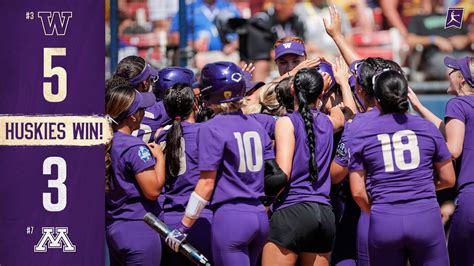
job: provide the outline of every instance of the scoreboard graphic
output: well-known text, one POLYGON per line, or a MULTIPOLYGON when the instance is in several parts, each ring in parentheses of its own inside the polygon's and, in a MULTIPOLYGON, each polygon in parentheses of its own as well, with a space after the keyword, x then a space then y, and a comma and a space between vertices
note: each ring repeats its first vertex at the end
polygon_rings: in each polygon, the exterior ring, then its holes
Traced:
POLYGON ((111 137, 109 126, 104 116, 104 59, 105 49, 104 16, 104 1, 88 0, 74 1, 44 0, 40 1, 32 0, 14 1, 0 0, 1 13, 0 24, 2 37, 0 59, 1 82, 0 89, 0 265, 105 265, 104 170, 104 145, 111 137))

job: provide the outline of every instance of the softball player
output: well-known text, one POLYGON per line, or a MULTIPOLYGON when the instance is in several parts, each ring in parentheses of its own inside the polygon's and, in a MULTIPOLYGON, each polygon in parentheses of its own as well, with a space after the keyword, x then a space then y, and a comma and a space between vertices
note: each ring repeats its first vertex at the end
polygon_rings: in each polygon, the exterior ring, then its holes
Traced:
POLYGON ((271 140, 268 135, 258 122, 242 113, 240 109, 245 90, 245 85, 242 72, 235 64, 228 62, 216 62, 205 66, 202 71, 201 79, 202 97, 204 104, 213 110, 216 116, 201 125, 198 132, 198 144, 200 178, 194 191, 189 198, 181 226, 170 233, 166 241, 176 252, 190 228, 200 216, 203 209, 209 202, 214 214, 212 225, 212 251, 215 265, 255 265, 268 235, 268 219, 265 209, 260 200, 264 193, 264 184, 267 192, 272 188, 277 191, 286 183, 286 177, 275 163, 271 140))
POLYGON ((170 123, 171 119, 166 112, 162 100, 162 96, 166 90, 176 83, 185 83, 190 85, 195 81, 194 74, 191 70, 179 67, 171 67, 165 68, 159 71, 146 62, 143 58, 136 56, 129 56, 120 61, 115 75, 128 78, 130 82, 138 91, 143 92, 153 91, 158 99, 154 105, 146 109, 144 118, 140 128, 132 134, 141 138, 146 142, 153 142, 155 133, 161 127, 170 123))
POLYGON ((450 69, 449 76, 450 85, 448 89, 448 93, 456 96, 448 101, 446 109, 444 122, 429 111, 426 107, 422 106, 413 91, 410 91, 409 95, 413 106, 421 115, 434 123, 445 135, 447 144, 453 159, 456 159, 457 191, 456 208, 452 219, 448 245, 451 265, 472 265, 474 262, 474 254, 471 248, 474 244, 474 210, 471 203, 474 202, 474 179, 472 166, 474 161, 474 139, 467 133, 474 131, 474 59, 470 57, 466 57, 457 59, 446 57, 444 63, 450 69))
POLYGON ((374 91, 372 82, 372 78, 377 70, 389 69, 401 72, 401 68, 394 62, 380 58, 368 58, 364 60, 358 60, 352 63, 350 67, 353 74, 349 79, 354 95, 359 107, 359 111, 350 122, 345 125, 344 131, 337 147, 335 156, 330 169, 332 182, 341 186, 338 197, 333 198, 333 203, 342 205, 343 213, 337 228, 336 241, 333 254, 332 261, 335 265, 342 263, 355 265, 357 260, 357 265, 369 265, 368 241, 369 217, 367 213, 361 212, 357 204, 353 201, 349 186, 347 181, 342 182, 348 175, 348 165, 350 141, 358 131, 358 127, 362 127, 367 123, 371 123, 372 118, 379 115, 379 112, 375 105, 374 91), (358 230, 353 230, 356 224, 358 230))
POLYGON ((406 265, 408 258, 412 265, 449 265, 439 206, 436 199, 435 189, 443 189, 454 185, 454 170, 451 163, 451 156, 439 131, 429 122, 419 117, 407 114, 408 106, 407 92, 408 88, 406 79, 401 72, 385 69, 373 76, 372 81, 377 108, 381 114, 371 117, 370 122, 358 128, 351 141, 349 166, 351 191, 354 199, 364 212, 370 212, 369 241, 370 265, 406 265), (433 181, 433 167, 438 171, 439 179, 433 181))
POLYGON ((279 119, 276 126, 276 156, 278 164, 290 179, 288 184, 273 206, 274 212, 271 218, 269 240, 265 246, 263 254, 263 265, 276 265, 280 264, 294 265, 298 258, 302 265, 329 265, 329 255, 333 245, 335 230, 334 216, 329 201, 330 180, 329 175, 329 166, 333 142, 333 132, 343 127, 344 117, 339 108, 333 108, 329 117, 316 109, 321 98, 324 85, 323 76, 314 68, 306 68, 299 71, 294 78, 294 89, 296 101, 295 111, 279 119))
MULTIPOLYGON (((164 222, 171 228, 179 227, 191 194, 196 186, 199 178, 198 162, 197 133, 201 125, 195 122, 196 112, 198 110, 193 91, 190 86, 182 83, 177 83, 167 90, 164 96, 164 105, 168 114, 174 119, 169 129, 161 131, 156 139, 156 143, 160 144, 164 149, 166 165, 166 176, 164 193, 163 216, 164 222)), ((211 229, 212 213, 210 209, 204 208, 201 213, 200 217, 190 231, 190 237, 186 240, 195 247, 210 260, 209 262, 213 264, 212 260, 211 243, 211 229)), ((162 265, 190 265, 190 263, 186 258, 179 254, 165 251, 162 265)))
POLYGON ((107 150, 106 157, 106 237, 110 255, 111 265, 159 265, 161 257, 161 240, 143 221, 144 215, 149 212, 159 215, 160 209, 156 200, 162 188, 164 180, 164 171, 160 171, 160 165, 164 165, 163 155, 159 146, 151 143, 148 147, 141 139, 131 136, 131 132, 139 127, 144 114, 144 109, 154 104, 155 99, 152 93, 140 93, 130 86, 124 85, 107 90, 106 98, 106 112, 112 124, 114 133, 112 141, 107 150))

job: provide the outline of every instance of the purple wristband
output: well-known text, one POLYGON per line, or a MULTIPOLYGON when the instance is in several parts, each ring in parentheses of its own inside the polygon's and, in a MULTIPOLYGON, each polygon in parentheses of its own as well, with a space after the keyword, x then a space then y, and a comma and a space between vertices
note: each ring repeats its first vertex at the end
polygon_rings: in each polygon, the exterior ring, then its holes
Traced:
POLYGON ((188 227, 181 222, 179 226, 177 228, 178 230, 186 234, 190 229, 190 227, 188 227))

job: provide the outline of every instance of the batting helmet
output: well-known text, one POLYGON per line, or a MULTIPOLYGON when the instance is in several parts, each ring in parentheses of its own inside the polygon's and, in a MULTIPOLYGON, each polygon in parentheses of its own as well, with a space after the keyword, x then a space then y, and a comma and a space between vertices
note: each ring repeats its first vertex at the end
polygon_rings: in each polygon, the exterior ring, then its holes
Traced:
POLYGON ((242 71, 237 65, 231 62, 217 62, 213 63, 210 63, 204 66, 201 73, 201 79, 200 83, 202 99, 207 106, 214 104, 216 104, 236 101, 244 98, 246 86, 242 71))

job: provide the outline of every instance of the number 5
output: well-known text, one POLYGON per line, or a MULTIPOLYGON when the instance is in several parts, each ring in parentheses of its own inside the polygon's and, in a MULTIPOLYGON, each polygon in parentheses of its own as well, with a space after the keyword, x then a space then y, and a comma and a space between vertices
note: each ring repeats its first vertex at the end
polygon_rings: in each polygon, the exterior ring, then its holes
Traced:
POLYGON ((52 67, 52 56, 66 56, 66 48, 44 48, 44 64, 43 68, 44 72, 43 74, 45 78, 49 78, 55 75, 59 76, 58 77, 58 89, 56 94, 52 92, 52 82, 43 82, 43 95, 45 99, 49 102, 59 102, 63 101, 66 97, 67 93, 67 74, 65 69, 61 67, 52 67))
POLYGON ((64 159, 60 157, 47 157, 43 163, 43 175, 51 175, 51 165, 57 165, 58 169, 58 176, 56 180, 48 180, 48 188, 56 188, 57 190, 58 199, 57 203, 52 203, 51 198, 51 193, 43 193, 43 205, 46 210, 52 212, 58 212, 64 210, 67 204, 67 189, 64 183, 66 179, 67 175, 67 167, 66 163, 64 159))

